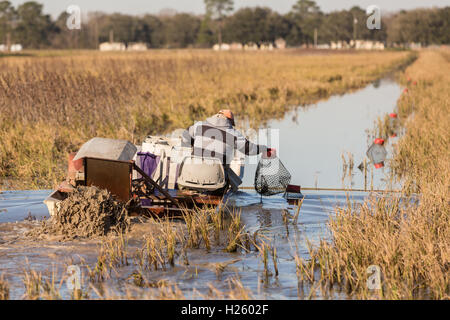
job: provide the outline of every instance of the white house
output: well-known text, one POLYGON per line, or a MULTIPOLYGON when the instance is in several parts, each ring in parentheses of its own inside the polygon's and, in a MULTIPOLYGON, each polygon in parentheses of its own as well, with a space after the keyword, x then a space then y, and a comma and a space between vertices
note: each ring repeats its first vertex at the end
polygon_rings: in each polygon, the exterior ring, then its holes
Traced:
POLYGON ((11 52, 19 52, 23 50, 23 48, 21 44, 14 44, 12 45, 11 46, 11 52))
POLYGON ((266 51, 272 51, 276 49, 281 50, 286 49, 286 42, 283 38, 279 38, 273 43, 270 42, 262 43, 259 47, 256 43, 250 42, 244 45, 240 43, 234 42, 230 44, 225 43, 220 47, 218 43, 213 46, 213 51, 230 51, 228 50, 237 51, 243 50, 248 51, 259 51, 257 50, 266 51))
POLYGON ((145 43, 129 43, 127 49, 127 51, 147 51, 148 49, 147 44, 145 43))
POLYGON ((104 42, 106 43, 101 43, 99 46, 99 50, 103 52, 110 51, 125 51, 126 49, 126 47, 124 43, 119 43, 115 42, 109 43, 111 42, 104 42))
POLYGON ((373 41, 359 40, 353 41, 353 39, 350 43, 350 46, 353 47, 358 50, 384 50, 385 48, 384 44, 378 41, 373 41))
POLYGON ((272 43, 265 43, 261 44, 259 49, 263 51, 273 51, 274 49, 274 47, 272 43))
POLYGON ((317 44, 317 49, 325 50, 330 49, 331 49, 331 48, 330 44, 319 44, 318 46, 317 44))
MULTIPOLYGON (((19 52, 23 50, 23 46, 20 44, 12 44, 10 50, 12 52, 19 52)), ((7 52, 8 50, 7 46, 4 44, 0 44, 0 52, 7 52)))
POLYGON ((230 48, 232 50, 236 51, 243 50, 243 45, 241 43, 233 42, 235 43, 231 43, 230 48))
POLYGON ((278 49, 282 50, 286 49, 286 41, 282 38, 277 38, 279 39, 275 40, 275 47, 278 49))
POLYGON ((244 50, 249 51, 255 51, 259 50, 258 45, 254 43, 251 42, 245 45, 244 46, 244 50))
POLYGON ((213 46, 213 50, 216 51, 227 51, 231 50, 231 48, 230 44, 224 43, 221 44, 223 45, 216 44, 213 46))

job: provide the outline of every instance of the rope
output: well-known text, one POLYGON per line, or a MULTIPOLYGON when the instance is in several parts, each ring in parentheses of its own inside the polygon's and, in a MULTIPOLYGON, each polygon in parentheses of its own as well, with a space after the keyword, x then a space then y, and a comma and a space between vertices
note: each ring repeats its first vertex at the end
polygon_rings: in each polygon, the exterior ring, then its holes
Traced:
MULTIPOLYGON (((403 191, 399 190, 373 190, 355 189, 335 188, 311 188, 301 187, 301 190, 308 191, 332 191, 353 192, 366 192, 387 193, 400 193, 403 191)), ((239 189, 244 190, 254 190, 254 187, 247 187, 243 186, 245 187, 239 187, 239 189)))

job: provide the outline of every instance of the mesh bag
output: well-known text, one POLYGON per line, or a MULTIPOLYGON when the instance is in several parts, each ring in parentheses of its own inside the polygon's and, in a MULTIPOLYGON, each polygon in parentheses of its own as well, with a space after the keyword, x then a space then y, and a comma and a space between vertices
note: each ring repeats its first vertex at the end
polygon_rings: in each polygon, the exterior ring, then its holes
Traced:
POLYGON ((264 196, 270 196, 278 194, 284 193, 291 180, 291 175, 282 163, 278 157, 268 158, 262 157, 258 164, 255 176, 254 186, 256 191, 260 194, 264 196))

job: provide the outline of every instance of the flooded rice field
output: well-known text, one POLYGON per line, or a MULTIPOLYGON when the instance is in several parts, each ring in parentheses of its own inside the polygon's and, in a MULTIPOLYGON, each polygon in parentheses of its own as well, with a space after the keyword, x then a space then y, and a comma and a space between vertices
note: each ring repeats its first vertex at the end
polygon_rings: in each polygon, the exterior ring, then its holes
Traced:
MULTIPOLYGON (((176 257, 174 266, 145 272, 146 283, 153 284, 162 280, 172 284, 176 284, 186 298, 208 297, 211 292, 211 285, 218 290, 227 290, 229 283, 225 280, 238 278, 244 287, 250 290, 251 298, 266 299, 328 298, 314 288, 300 288, 296 273, 295 255, 308 259, 308 243, 317 244, 321 239, 330 239, 326 222, 333 216, 336 206, 346 206, 348 200, 361 203, 373 193, 367 192, 322 191, 304 190, 305 198, 297 220, 291 218, 296 215, 296 207, 288 205, 282 197, 278 196, 261 199, 256 193, 246 190, 231 196, 227 203, 241 211, 241 220, 248 232, 262 236, 276 249, 277 275, 271 258, 269 264, 270 275, 266 273, 260 253, 254 251, 230 253, 224 252, 223 248, 213 246, 208 252, 205 248, 189 249, 176 257)), ((355 92, 340 96, 335 96, 326 101, 297 109, 285 115, 284 119, 269 122, 269 128, 279 129, 280 142, 277 153, 292 175, 292 183, 307 187, 330 188, 380 189, 396 187, 389 184, 387 168, 378 170, 361 170, 357 168, 364 159, 366 151, 374 138, 370 133, 377 117, 393 111, 402 89, 393 81, 386 79, 355 92)), ((100 240, 60 242, 53 239, 35 240, 24 236, 25 232, 34 228, 49 214, 42 202, 51 190, 36 191, 6 191, 0 195, 0 274, 4 274, 10 285, 11 299, 21 299, 26 292, 23 282, 24 270, 31 269, 50 277, 53 271, 57 287, 61 287, 62 298, 71 298, 64 282, 68 265, 96 266, 100 240)), ((144 289, 134 286, 133 277, 136 273, 133 253, 140 248, 142 236, 152 231, 152 222, 135 222, 131 229, 127 245, 128 263, 114 269, 110 278, 105 281, 113 296, 129 297, 129 290, 153 290, 151 284, 144 289)), ((248 158, 243 186, 252 186, 256 165, 248 158)), ((83 287, 88 285, 88 268, 81 267, 83 287)), ((90 298, 96 298, 102 295, 101 289, 90 291, 90 298)), ((346 298, 344 294, 337 292, 332 298, 346 298)), ((183 221, 175 221, 174 226, 185 227, 183 221)))

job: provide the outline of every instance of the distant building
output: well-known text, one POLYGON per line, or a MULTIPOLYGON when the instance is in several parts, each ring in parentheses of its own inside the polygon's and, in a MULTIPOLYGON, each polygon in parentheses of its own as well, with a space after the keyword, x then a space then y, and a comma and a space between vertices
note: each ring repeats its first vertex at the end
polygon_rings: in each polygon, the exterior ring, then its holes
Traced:
POLYGON ((112 51, 125 51, 126 49, 126 47, 124 43, 112 42, 104 42, 106 43, 101 43, 99 46, 99 50, 103 52, 112 51))
POLYGON ((358 50, 384 50, 385 48, 385 44, 378 41, 371 41, 359 40, 353 41, 354 40, 350 41, 350 46, 358 50))
POLYGON ((331 49, 331 45, 329 44, 319 44, 318 46, 317 44, 317 49, 325 50, 330 49, 331 49))
POLYGON ((278 49, 282 50, 286 49, 286 41, 282 38, 277 38, 279 39, 275 40, 275 47, 278 49))
POLYGON ((260 45, 259 49, 263 51, 273 51, 274 49, 274 45, 271 43, 264 43, 260 45))
POLYGON ((12 45, 11 46, 11 52, 20 52, 24 49, 23 48, 21 44, 14 44, 12 45))
POLYGON ((148 47, 146 43, 129 43, 127 47, 127 51, 147 51, 148 49, 148 47))
MULTIPOLYGON (((19 52, 23 50, 23 46, 20 44, 12 44, 10 48, 10 52, 19 52)), ((7 52, 8 50, 7 45, 3 44, 0 44, 0 52, 7 52)))
POLYGON ((411 42, 407 44, 406 47, 413 50, 421 49, 422 48, 422 44, 421 43, 417 43, 411 42))
POLYGON ((337 41, 335 42, 331 42, 330 45, 331 49, 336 50, 346 49, 350 48, 349 44, 345 41, 337 41))
POLYGON ((259 50, 259 48, 257 44, 251 42, 249 43, 244 45, 244 50, 249 51, 255 51, 259 50))
POLYGON ((231 43, 230 48, 231 50, 236 51, 243 50, 243 45, 241 43, 233 42, 235 43, 231 43))
POLYGON ((263 43, 259 45, 253 42, 248 43, 243 45, 240 43, 235 42, 230 44, 223 43, 221 47, 218 43, 213 46, 213 51, 238 51, 242 50, 249 51, 259 51, 257 50, 266 51, 272 51, 276 49, 281 50, 286 49, 286 42, 283 38, 278 38, 274 43, 270 42, 263 43))
POLYGON ((333 42, 330 43, 330 48, 334 50, 346 49, 353 48, 357 50, 382 50, 386 49, 384 43, 377 41, 359 40, 353 41, 355 40, 351 40, 349 43, 345 41, 341 41, 333 42))
POLYGON ((231 50, 231 48, 230 44, 224 43, 220 44, 222 45, 216 44, 214 45, 213 48, 214 51, 227 51, 231 50))

